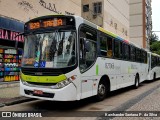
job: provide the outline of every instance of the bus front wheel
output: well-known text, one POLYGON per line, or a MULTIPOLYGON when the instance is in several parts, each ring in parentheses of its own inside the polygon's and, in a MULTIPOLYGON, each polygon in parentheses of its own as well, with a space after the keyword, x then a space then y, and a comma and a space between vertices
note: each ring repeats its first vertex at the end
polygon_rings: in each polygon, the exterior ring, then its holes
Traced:
POLYGON ((105 82, 104 81, 100 81, 100 83, 99 83, 96 97, 96 101, 101 101, 105 99, 107 92, 107 86, 105 82))

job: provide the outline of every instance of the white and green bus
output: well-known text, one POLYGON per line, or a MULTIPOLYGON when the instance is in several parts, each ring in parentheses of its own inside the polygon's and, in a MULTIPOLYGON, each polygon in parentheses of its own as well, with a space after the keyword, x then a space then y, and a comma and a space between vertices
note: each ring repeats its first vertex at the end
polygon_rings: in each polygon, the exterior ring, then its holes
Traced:
POLYGON ((149 68, 148 72, 149 70, 148 75, 148 79, 146 80, 157 80, 155 79, 160 78, 160 55, 154 53, 148 52, 148 62, 149 68))
POLYGON ((147 79, 148 71, 147 56, 147 52, 143 49, 133 44, 128 41, 121 38, 117 35, 110 32, 82 18, 77 16, 55 15, 50 15, 36 18, 31 20, 25 24, 25 28, 24 32, 25 40, 24 51, 21 70, 20 93, 23 96, 41 99, 45 100, 62 101, 73 101, 82 99, 93 96, 99 101, 104 99, 109 92, 115 90, 129 86, 133 85, 137 88, 141 82, 147 79))

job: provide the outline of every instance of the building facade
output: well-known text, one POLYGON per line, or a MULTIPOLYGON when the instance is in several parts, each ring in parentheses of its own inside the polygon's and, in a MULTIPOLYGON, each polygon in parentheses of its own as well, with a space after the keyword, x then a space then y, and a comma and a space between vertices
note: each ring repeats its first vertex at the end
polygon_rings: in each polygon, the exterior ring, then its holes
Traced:
POLYGON ((105 29, 110 31, 116 34, 125 39, 129 40, 129 0, 82 0, 82 17, 104 28, 105 29))
POLYGON ((151 4, 151 0, 131 0, 129 1, 130 9, 130 41, 134 42, 135 43, 148 50, 150 49, 149 46, 151 33, 152 31, 152 13, 151 4))
POLYGON ((19 79, 19 74, 21 63, 22 52, 24 39, 23 35, 19 35, 19 33, 22 33, 24 29, 24 25, 23 23, 16 20, 15 20, 8 18, 0 17, 0 83, 5 82, 18 81, 19 79))
POLYGON ((81 1, 79 0, 12 0, 14 1, 8 0, 0 0, 0 16, 5 16, 19 20, 25 22, 33 18, 46 15, 56 14, 60 14, 75 15, 81 16, 81 1))
POLYGON ((31 19, 39 16, 55 14, 59 14, 76 15, 81 16, 86 19, 114 33, 127 40, 129 40, 135 43, 144 48, 150 49, 149 48, 149 41, 152 28, 151 9, 151 0, 60 0, 62 1, 56 0, 16 0, 12 1, 8 0, 0 0, 0 16, 5 16, 25 22, 31 19))

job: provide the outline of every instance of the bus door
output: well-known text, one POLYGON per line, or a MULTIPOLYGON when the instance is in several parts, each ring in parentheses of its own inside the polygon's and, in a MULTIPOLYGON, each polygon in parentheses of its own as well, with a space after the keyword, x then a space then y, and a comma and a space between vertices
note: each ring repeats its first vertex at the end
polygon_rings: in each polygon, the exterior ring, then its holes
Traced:
POLYGON ((95 80, 96 70, 96 65, 94 64, 96 60, 97 56, 97 33, 96 29, 93 28, 87 25, 83 24, 84 25, 81 25, 79 33, 80 37, 79 42, 79 67, 81 74, 80 81, 81 79, 81 91, 82 95, 81 98, 83 98, 87 97, 92 96, 93 92, 93 85, 96 79, 95 80))
POLYGON ((80 51, 79 60, 79 66, 81 74, 81 90, 82 94, 81 98, 83 98, 87 97, 92 96, 93 92, 92 92, 94 88, 93 87, 95 86, 93 86, 96 79, 95 77, 96 75, 95 69, 96 71, 96 66, 94 65, 96 58, 96 47, 97 45, 95 41, 88 39, 81 39, 80 44, 80 49, 79 53, 80 51))
POLYGON ((151 69, 151 55, 152 54, 148 53, 148 74, 151 69))

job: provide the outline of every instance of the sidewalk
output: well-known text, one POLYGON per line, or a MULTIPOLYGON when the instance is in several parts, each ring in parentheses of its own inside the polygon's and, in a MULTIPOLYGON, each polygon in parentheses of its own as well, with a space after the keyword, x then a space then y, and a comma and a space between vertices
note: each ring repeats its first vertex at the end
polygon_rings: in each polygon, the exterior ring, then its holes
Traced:
MULTIPOLYGON (((135 104, 125 111, 123 112, 130 112, 134 114, 134 112, 137 112, 139 114, 143 114, 142 115, 142 118, 141 115, 138 117, 115 117, 110 119, 110 118, 107 119, 112 120, 160 120, 160 101, 159 103, 160 99, 160 87, 156 88, 155 89, 155 90, 141 100, 135 104), (147 116, 143 116, 145 113, 146 115, 147 116)), ((102 118, 101 120, 103 120, 102 118)))
POLYGON ((19 91, 19 82, 14 82, 10 83, 4 82, 6 83, 1 83, 0 86, 0 107, 2 107, 6 105, 9 105, 21 103, 23 102, 32 100, 31 98, 27 98, 22 96, 20 96, 19 91))

